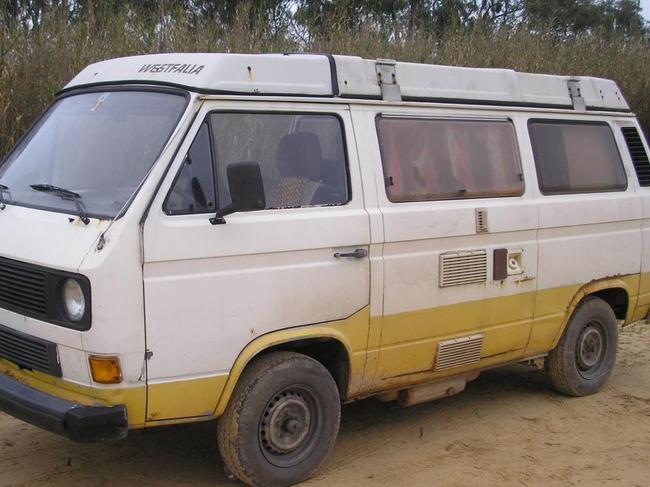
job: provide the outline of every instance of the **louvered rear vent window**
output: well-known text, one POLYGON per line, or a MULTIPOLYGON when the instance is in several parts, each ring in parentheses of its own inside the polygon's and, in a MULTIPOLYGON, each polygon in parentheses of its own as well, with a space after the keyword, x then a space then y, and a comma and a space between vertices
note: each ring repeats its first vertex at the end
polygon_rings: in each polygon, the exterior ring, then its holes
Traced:
POLYGON ((623 127, 622 130, 626 143, 636 171, 639 182, 641 186, 650 186, 650 162, 638 130, 634 127, 623 127))

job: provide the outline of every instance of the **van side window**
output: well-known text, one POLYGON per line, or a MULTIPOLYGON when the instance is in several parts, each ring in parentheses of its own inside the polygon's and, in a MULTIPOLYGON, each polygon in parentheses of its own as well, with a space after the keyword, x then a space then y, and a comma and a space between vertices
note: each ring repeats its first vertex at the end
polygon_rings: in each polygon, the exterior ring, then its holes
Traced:
POLYGON ((627 186, 627 179, 611 128, 604 122, 590 122, 547 120, 530 120, 529 129, 540 189, 545 194, 580 193, 625 190, 627 186))
POLYGON ((510 121, 491 121, 378 117, 376 121, 387 195, 391 202, 403 202, 522 195, 524 188, 521 167, 514 129, 510 121))
POLYGON ((220 208, 231 204, 226 174, 228 164, 251 161, 260 165, 268 209, 342 205, 349 201, 348 172, 341 119, 333 115, 262 113, 212 113, 211 123, 217 166, 217 182, 220 208))
POLYGON ((208 122, 204 122, 198 132, 188 152, 178 175, 166 200, 164 208, 166 213, 175 215, 197 213, 211 212, 215 211, 215 189, 213 164, 210 143, 208 122))

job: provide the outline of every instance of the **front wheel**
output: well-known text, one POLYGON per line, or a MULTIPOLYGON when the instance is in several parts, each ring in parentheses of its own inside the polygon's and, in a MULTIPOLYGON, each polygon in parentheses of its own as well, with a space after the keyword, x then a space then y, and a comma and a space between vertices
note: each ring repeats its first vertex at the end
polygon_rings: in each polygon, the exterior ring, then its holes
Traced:
POLYGON ((569 396, 584 396, 598 392, 604 385, 611 374, 616 358, 618 339, 618 324, 612 308, 602 299, 595 297, 587 297, 575 310, 557 346, 549 355, 546 362, 547 373, 556 390, 569 396))
POLYGON ((321 465, 332 449, 338 432, 340 417, 340 400, 337 386, 331 375, 323 365, 307 356, 291 352, 274 352, 256 359, 244 372, 223 415, 218 420, 218 443, 223 460, 234 476, 246 484, 256 487, 276 487, 292 485, 310 478, 321 465))

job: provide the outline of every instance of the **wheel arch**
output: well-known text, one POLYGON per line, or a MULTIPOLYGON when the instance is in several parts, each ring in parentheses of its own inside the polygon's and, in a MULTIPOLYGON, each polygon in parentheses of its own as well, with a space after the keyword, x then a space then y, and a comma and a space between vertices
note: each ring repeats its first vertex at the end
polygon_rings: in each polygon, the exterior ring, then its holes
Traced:
POLYGON ((336 338, 332 337, 313 337, 304 339, 295 340, 276 345, 265 349, 255 356, 256 357, 277 351, 291 351, 303 354, 321 363, 330 373, 334 379, 338 387, 341 398, 346 398, 350 379, 350 358, 347 350, 343 343, 336 338))
POLYGON ((351 367, 352 349, 345 335, 333 328, 318 326, 277 331, 260 337, 249 343, 238 356, 230 371, 227 381, 217 404, 214 415, 219 416, 223 413, 241 376, 248 365, 255 359, 263 355, 278 351, 293 351, 304 354, 320 362, 332 375, 338 387, 342 398, 346 397, 352 372, 351 367))
POLYGON ((590 296, 596 296, 608 303, 614 312, 617 319, 622 320, 626 320, 628 312, 630 308, 630 297, 626 289, 619 287, 614 288, 607 288, 590 294, 590 296))
POLYGON ((592 281, 581 287, 575 294, 566 309, 562 325, 554 340, 552 348, 556 347, 572 316, 579 304, 589 297, 597 297, 604 300, 613 310, 617 319, 628 322, 634 309, 633 299, 635 299, 634 283, 622 276, 609 277, 592 281))

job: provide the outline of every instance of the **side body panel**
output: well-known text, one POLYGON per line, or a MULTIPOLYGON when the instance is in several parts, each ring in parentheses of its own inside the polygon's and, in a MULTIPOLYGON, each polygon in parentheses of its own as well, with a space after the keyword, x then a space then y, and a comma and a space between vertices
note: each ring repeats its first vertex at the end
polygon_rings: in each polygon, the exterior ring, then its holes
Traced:
MULTIPOLYGON (((630 311, 635 308, 641 267, 642 244, 641 229, 643 209, 642 200, 636 191, 638 185, 634 171, 626 161, 624 145, 620 145, 616 126, 606 118, 577 114, 573 115, 544 115, 544 119, 599 121, 609 122, 618 144, 628 183, 626 191, 557 195, 543 195, 536 183, 534 190, 539 210, 539 277, 533 332, 526 351, 527 356, 544 353, 553 348, 557 342, 575 304, 573 299, 585 285, 602 280, 614 283, 606 286, 622 287, 627 292, 630 300, 630 311)), ((524 151, 532 157, 532 149, 528 138, 524 138, 521 143, 524 151)))

